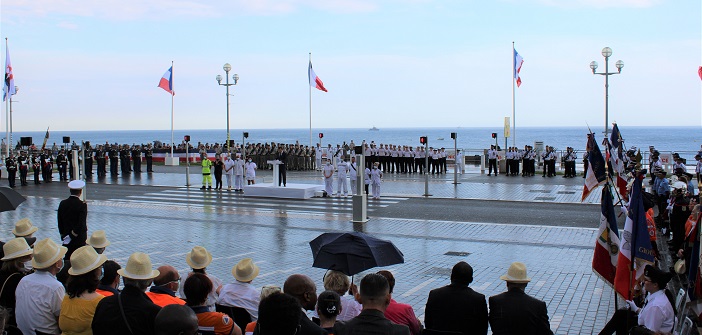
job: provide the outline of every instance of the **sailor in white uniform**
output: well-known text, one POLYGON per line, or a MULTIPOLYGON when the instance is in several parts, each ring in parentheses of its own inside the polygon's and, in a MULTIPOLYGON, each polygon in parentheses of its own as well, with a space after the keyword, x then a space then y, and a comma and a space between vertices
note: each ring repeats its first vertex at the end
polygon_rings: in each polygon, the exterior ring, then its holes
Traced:
POLYGON ((323 171, 325 186, 325 190, 328 196, 332 196, 334 194, 333 187, 333 180, 334 168, 332 164, 332 160, 330 159, 329 158, 324 166, 323 171))
POLYGON ((344 197, 348 196, 347 175, 349 168, 348 163, 341 159, 337 166, 337 184, 338 196, 341 197, 343 192, 344 197))

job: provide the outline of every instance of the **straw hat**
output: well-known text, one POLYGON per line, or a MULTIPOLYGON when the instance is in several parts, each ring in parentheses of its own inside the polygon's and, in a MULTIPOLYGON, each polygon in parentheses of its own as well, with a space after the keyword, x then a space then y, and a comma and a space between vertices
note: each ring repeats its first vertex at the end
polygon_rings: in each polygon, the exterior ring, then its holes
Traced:
POLYGON ((234 277, 237 281, 243 282, 247 282, 251 281, 256 278, 260 270, 258 266, 254 264, 251 258, 245 258, 238 262, 237 265, 232 268, 232 273, 234 277))
POLYGON ((93 233, 87 241, 86 241, 88 245, 92 246, 94 248, 104 248, 110 245, 110 241, 106 238, 106 235, 104 230, 97 230, 93 232, 93 233))
POLYGON ((685 261, 684 259, 680 259, 674 263, 674 271, 678 274, 684 274, 686 270, 686 266, 685 261))
POLYGON ((48 268, 57 262, 64 257, 67 251, 67 248, 59 245, 49 238, 47 238, 36 243, 34 249, 34 256, 32 260, 32 266, 36 269, 44 269, 48 268))
POLYGON ((70 258, 71 266, 68 271, 69 275, 77 276, 91 272, 101 266, 108 258, 104 255, 99 255, 92 246, 83 246, 74 251, 70 258))
POLYGON ((12 239, 3 245, 3 251, 5 256, 0 260, 4 261, 10 260, 33 254, 33 251, 29 245, 23 237, 20 237, 12 239))
POLYGON ((200 246, 195 246, 190 252, 186 254, 186 261, 189 266, 194 269, 200 269, 205 268, 211 263, 212 259, 212 255, 205 248, 200 246))
POLYGON ((38 227, 34 226, 33 225, 31 221, 27 218, 24 218, 16 222, 14 229, 13 228, 12 232, 16 237, 20 237, 27 236, 32 234, 38 230, 38 227))
POLYGON ((527 277, 527 270, 525 264, 518 262, 513 262, 510 266, 506 274, 501 276, 500 275, 500 279, 508 282, 519 283, 527 283, 531 281, 531 279, 527 277))
POLYGON ((128 259, 126 267, 117 271, 117 273, 123 277, 136 280, 143 280, 152 279, 158 276, 161 273, 157 270, 152 270, 152 264, 150 259, 148 255, 144 253, 139 252, 135 252, 128 259))

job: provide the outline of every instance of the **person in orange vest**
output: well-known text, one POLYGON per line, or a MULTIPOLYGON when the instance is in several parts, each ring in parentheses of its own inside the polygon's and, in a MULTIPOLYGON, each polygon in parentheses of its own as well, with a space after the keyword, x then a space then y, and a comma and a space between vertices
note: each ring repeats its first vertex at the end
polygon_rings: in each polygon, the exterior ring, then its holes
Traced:
POLYGON ((151 299, 153 303, 161 307, 172 304, 184 305, 185 301, 175 296, 175 293, 178 289, 181 280, 177 271, 173 266, 167 265, 162 265, 157 270, 161 273, 154 280, 154 284, 146 294, 151 299))
POLYGON ((117 272, 121 267, 119 264, 111 260, 107 260, 103 265, 103 275, 97 287, 96 292, 106 297, 111 296, 120 292, 118 289, 120 281, 120 276, 117 272))
POLYGON ((201 189, 203 190, 207 189, 211 190, 212 188, 212 183, 211 168, 213 164, 206 156, 204 156, 201 163, 202 169, 202 177, 203 175, 202 185, 201 189))

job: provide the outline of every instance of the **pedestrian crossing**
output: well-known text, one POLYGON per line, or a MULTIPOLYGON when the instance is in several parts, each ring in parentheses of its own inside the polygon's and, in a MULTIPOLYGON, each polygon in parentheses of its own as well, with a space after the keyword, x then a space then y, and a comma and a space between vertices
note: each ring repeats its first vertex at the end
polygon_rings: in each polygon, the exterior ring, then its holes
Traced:
MULTIPOLYGON (((123 198, 108 199, 112 201, 122 203, 163 205, 174 206, 183 206, 199 208, 210 207, 221 207, 254 209, 260 211, 279 211, 307 213, 344 214, 352 215, 352 197, 336 197, 301 199, 285 199, 246 197, 239 193, 223 191, 206 191, 182 188, 180 189, 168 189, 136 195, 130 195, 123 198)), ((395 204, 410 198, 402 197, 393 197, 387 196, 377 200, 368 200, 368 212, 369 212, 395 204)))

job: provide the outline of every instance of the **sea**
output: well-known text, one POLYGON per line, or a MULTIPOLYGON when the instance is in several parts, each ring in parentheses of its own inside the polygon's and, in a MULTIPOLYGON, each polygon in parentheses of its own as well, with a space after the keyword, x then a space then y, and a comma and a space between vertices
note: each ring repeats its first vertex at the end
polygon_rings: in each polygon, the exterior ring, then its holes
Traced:
MULTIPOLYGON (((243 132, 248 132, 247 143, 264 143, 269 142, 308 145, 321 142, 323 146, 353 142, 357 145, 363 141, 387 144, 419 146, 420 136, 427 136, 430 147, 453 149, 454 141, 451 137, 451 133, 456 133, 456 147, 468 151, 477 151, 496 143, 501 147, 513 146, 511 134, 505 143, 504 129, 485 127, 459 127, 455 128, 381 128, 373 131, 368 128, 333 128, 323 129, 313 128, 310 138, 310 129, 230 129, 230 137, 237 143, 241 143, 243 132), (492 138, 492 133, 497 133, 497 139, 492 138)), ((645 152, 652 145, 661 152, 677 152, 691 160, 702 147, 702 128, 698 126, 694 127, 635 127, 619 127, 626 149, 635 146, 645 152)), ((156 142, 171 143, 171 130, 118 130, 68 131, 50 130, 47 146, 51 146, 55 143, 60 146, 63 142, 63 137, 70 137, 71 142, 90 141, 92 145, 109 143, 130 144, 144 144, 156 142)), ((516 146, 522 148, 526 145, 533 145, 538 141, 561 150, 571 147, 583 153, 589 131, 587 127, 517 127, 516 132, 516 146)), ((192 145, 199 143, 224 143, 226 139, 226 129, 189 130, 178 129, 173 132, 174 143, 181 143, 185 135, 190 135, 192 145)), ((14 132, 12 136, 13 143, 17 143, 21 137, 31 137, 36 146, 42 146, 46 131, 34 131, 32 132, 14 132)), ((602 141, 603 129, 592 129, 598 143, 602 141)))

